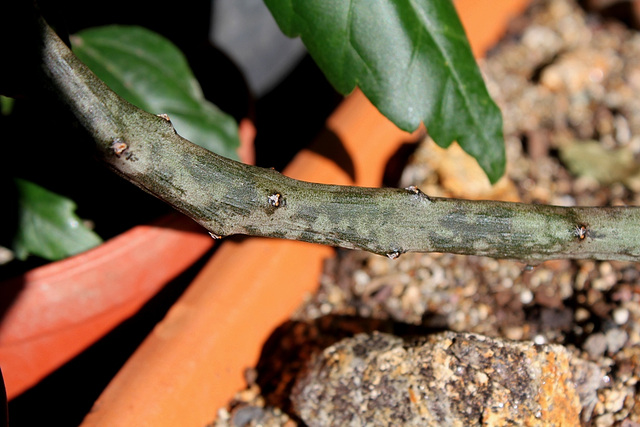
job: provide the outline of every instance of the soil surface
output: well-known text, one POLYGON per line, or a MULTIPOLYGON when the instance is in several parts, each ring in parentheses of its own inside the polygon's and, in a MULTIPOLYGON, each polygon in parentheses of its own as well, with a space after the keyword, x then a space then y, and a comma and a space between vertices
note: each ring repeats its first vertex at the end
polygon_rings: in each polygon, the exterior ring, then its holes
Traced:
MULTIPOLYGON (((636 263, 603 261, 550 261, 534 267, 517 262, 447 254, 405 254, 396 260, 360 252, 338 250, 335 258, 328 260, 317 292, 300 308, 291 321, 275 332, 265 347, 259 366, 247 372, 248 388, 238 393, 228 407, 219 410, 216 425, 302 425, 288 398, 299 373, 318 351, 359 332, 383 331, 399 336, 427 335, 439 331, 470 332, 494 338, 564 346, 574 358, 596 364, 602 374, 592 388, 598 395, 582 408, 582 423, 599 426, 640 424, 640 395, 637 388, 640 371, 640 273, 636 263)), ((570 206, 640 205, 640 34, 625 22, 588 11, 571 0, 557 1, 534 1, 528 11, 512 23, 509 33, 480 64, 490 91, 503 111, 508 164, 507 175, 492 188, 473 159, 456 147, 443 151, 427 138, 418 146, 397 185, 414 185, 430 196, 495 199, 570 206)))

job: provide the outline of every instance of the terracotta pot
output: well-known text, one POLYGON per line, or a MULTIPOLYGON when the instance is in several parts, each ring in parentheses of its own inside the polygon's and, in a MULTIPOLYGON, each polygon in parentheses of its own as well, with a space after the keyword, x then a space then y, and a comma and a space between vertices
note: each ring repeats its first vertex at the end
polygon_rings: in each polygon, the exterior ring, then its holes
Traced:
MULTIPOLYGON (((323 260, 333 254, 332 248, 296 242, 253 238, 226 241, 185 292, 107 387, 83 422, 82 426, 202 426, 213 420, 217 409, 225 405, 235 392, 244 387, 243 371, 257 362, 263 343, 276 327, 288 319, 294 309, 302 303, 305 295, 316 289, 323 260)), ((400 131, 377 111, 357 90, 345 100, 327 122, 328 129, 338 136, 351 160, 355 176, 355 181, 335 163, 312 150, 300 152, 284 173, 289 176, 309 181, 368 186, 380 186, 384 168, 388 160, 401 144, 417 137, 400 131)), ((509 18, 521 11, 527 0, 509 0, 487 3, 470 0, 458 0, 457 5, 476 54, 481 55, 501 34, 509 18)), ((328 133, 317 141, 319 151, 328 133)))
POLYGON ((62 261, 51 263, 0 284, 0 303, 3 315, 0 325, 0 362, 5 378, 8 398, 11 399, 33 385, 96 341, 125 319, 132 315, 163 286, 203 255, 212 245, 212 239, 195 224, 175 213, 149 225, 137 226, 94 249, 62 261))

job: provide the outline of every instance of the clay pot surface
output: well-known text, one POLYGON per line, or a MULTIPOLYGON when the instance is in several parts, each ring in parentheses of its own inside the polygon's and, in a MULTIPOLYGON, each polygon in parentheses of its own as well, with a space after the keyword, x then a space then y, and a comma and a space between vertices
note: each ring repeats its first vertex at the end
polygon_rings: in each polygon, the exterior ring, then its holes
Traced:
POLYGON ((183 271, 212 247, 213 241, 197 224, 183 216, 171 214, 149 225, 137 226, 93 249, 73 257, 37 268, 0 284, 0 303, 2 318, 0 325, 0 361, 5 379, 8 398, 11 399, 32 386, 103 336, 121 322, 135 313, 168 282, 183 271))

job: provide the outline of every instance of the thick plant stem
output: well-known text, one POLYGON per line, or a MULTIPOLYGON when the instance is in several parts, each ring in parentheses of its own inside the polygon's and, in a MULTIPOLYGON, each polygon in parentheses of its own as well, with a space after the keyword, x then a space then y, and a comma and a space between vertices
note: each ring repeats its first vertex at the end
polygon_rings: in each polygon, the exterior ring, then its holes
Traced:
POLYGON ((48 81, 94 139, 99 157, 115 171, 136 185, 167 202, 205 227, 215 237, 237 234, 274 237, 362 249, 394 258, 405 252, 446 252, 522 260, 531 263, 560 258, 578 258, 640 260, 640 208, 630 207, 596 208, 562 207, 501 202, 431 198, 416 189, 378 189, 315 184, 293 180, 275 171, 242 164, 216 155, 180 137, 167 119, 149 114, 122 100, 78 60, 43 21, 42 26, 42 67, 48 81))

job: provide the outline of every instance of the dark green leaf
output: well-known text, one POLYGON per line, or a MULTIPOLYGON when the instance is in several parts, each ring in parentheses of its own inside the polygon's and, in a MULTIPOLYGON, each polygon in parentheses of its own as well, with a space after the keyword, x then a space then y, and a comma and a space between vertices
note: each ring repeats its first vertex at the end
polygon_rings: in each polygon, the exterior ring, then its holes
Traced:
POLYGON ((233 118, 224 113, 204 98, 200 87, 189 67, 184 56, 170 41, 155 33, 142 27, 130 26, 105 26, 82 31, 72 37, 74 52, 84 63, 117 93, 128 101, 142 109, 155 114, 167 114, 180 135, 201 146, 226 157, 237 159, 236 149, 239 145, 237 126, 233 118))
POLYGON ((283 32, 291 37, 300 36, 311 54, 332 84, 343 94, 349 93, 357 85, 381 112, 403 130, 415 130, 423 120, 430 134, 439 145, 446 147, 455 140, 469 153, 476 158, 493 183, 504 173, 505 159, 501 112, 489 96, 452 2, 447 0, 264 0, 283 32))
POLYGON ((0 95, 0 115, 6 116, 10 115, 13 109, 14 103, 14 99, 0 95))
POLYGON ((14 251, 17 258, 24 260, 30 253, 50 260, 58 260, 82 252, 95 246, 102 242, 99 236, 84 226, 81 221, 74 213, 76 206, 73 201, 58 195, 28 181, 17 179, 15 181, 19 197, 19 224, 18 231, 14 240, 14 251))

